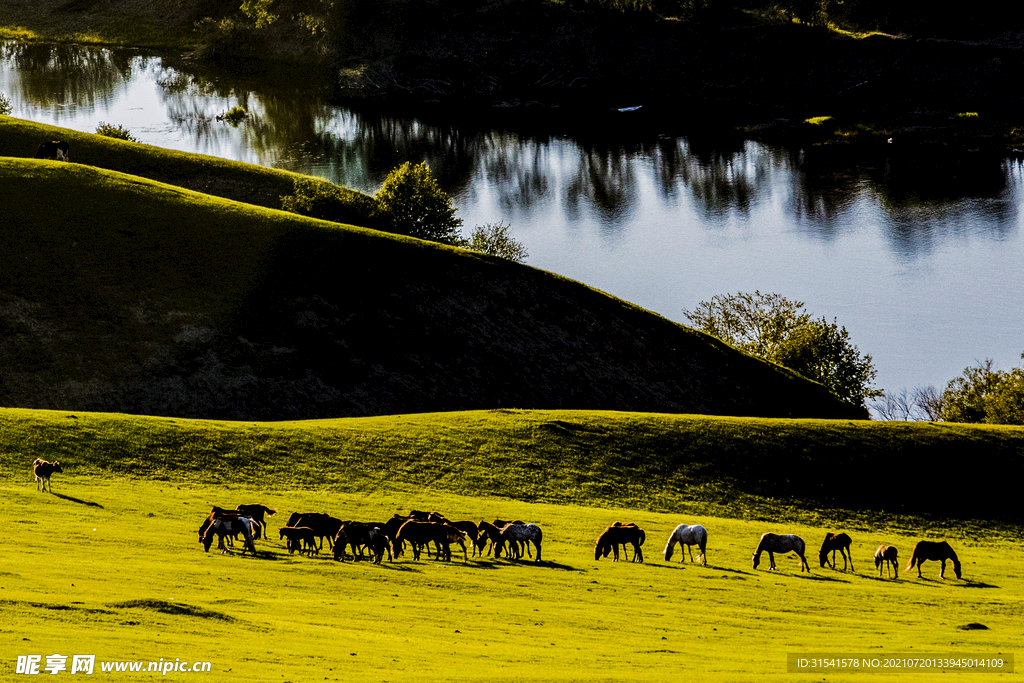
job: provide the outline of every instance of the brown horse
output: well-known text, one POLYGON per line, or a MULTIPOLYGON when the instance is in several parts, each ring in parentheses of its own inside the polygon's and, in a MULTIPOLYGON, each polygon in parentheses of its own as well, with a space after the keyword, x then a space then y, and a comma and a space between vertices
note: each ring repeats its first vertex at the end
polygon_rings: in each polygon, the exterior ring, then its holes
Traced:
POLYGON ((876 551, 874 557, 875 565, 878 570, 879 577, 881 577, 883 562, 887 570, 887 576, 894 576, 898 579, 898 551, 894 546, 884 545, 880 545, 876 551))
POLYGON ((464 540, 466 536, 464 532, 446 523, 421 521, 416 519, 405 522, 399 530, 395 542, 396 547, 404 541, 410 542, 413 547, 414 560, 419 560, 422 548, 430 543, 434 543, 438 547, 437 560, 451 561, 450 543, 456 543, 463 549, 465 562, 469 560, 464 540))
POLYGON ((245 516, 249 517, 255 521, 261 528, 261 535, 265 535, 267 530, 267 524, 264 516, 272 516, 277 513, 277 509, 272 509, 265 505, 261 504, 239 504, 235 509, 245 516))
POLYGON ((940 578, 944 578, 946 560, 951 560, 957 579, 961 579, 961 564, 956 553, 946 541, 938 542, 920 541, 914 546, 909 564, 904 571, 910 571, 916 564, 921 578, 921 566, 925 560, 937 560, 941 562, 940 573, 940 578))
POLYGON ((824 568, 828 564, 833 569, 835 569, 835 553, 838 549, 844 560, 844 567, 843 571, 846 571, 847 555, 849 554, 850 571, 853 571, 851 546, 852 540, 846 533, 835 534, 831 533, 827 533, 822 544, 819 554, 820 567, 824 568), (830 563, 828 556, 830 551, 833 555, 830 563))
POLYGON ((619 545, 632 545, 634 549, 633 562, 643 562, 643 555, 641 547, 645 540, 645 533, 643 529, 631 523, 627 524, 617 523, 607 527, 597 540, 595 546, 595 561, 608 556, 610 551, 614 553, 614 561, 619 561, 619 545))

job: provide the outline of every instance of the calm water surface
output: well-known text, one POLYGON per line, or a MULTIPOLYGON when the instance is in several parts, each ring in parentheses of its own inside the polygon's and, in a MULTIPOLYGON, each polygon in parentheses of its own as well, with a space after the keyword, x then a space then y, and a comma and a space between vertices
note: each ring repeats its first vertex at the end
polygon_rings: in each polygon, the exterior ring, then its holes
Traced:
POLYGON ((973 362, 991 356, 1003 370, 1019 365, 1024 345, 1024 240, 1021 235, 1024 170, 1017 162, 995 160, 967 163, 902 155, 897 147, 858 161, 771 147, 749 141, 708 143, 689 137, 617 134, 602 141, 565 135, 537 136, 365 114, 328 104, 326 95, 292 77, 283 85, 268 78, 236 79, 194 73, 174 60, 117 51, 9 43, 0 47, 0 90, 14 103, 14 116, 93 133, 101 121, 123 125, 144 143, 309 173, 371 193, 398 162, 426 160, 454 199, 467 227, 499 220, 512 223, 514 236, 528 246, 530 265, 567 276, 683 323, 682 310, 720 293, 761 290, 804 301, 809 311, 845 325, 861 351, 872 355, 878 370, 877 387, 890 390, 931 384, 941 387, 973 362), (214 118, 238 103, 252 116, 236 129, 214 118))

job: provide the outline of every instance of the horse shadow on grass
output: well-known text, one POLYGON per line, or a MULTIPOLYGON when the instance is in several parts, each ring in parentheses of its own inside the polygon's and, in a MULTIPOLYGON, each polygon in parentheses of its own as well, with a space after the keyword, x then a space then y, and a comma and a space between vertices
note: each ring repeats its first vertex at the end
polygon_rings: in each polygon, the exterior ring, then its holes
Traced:
POLYGON ((579 572, 583 572, 588 571, 581 567, 570 565, 548 560, 535 561, 529 560, 499 559, 501 560, 478 560, 473 563, 474 568, 487 569, 498 569, 515 566, 546 568, 566 571, 579 572))
POLYGON ((836 577, 832 577, 820 574, 807 574, 805 577, 802 573, 799 578, 816 581, 847 583, 853 583, 849 579, 845 579, 836 577))
POLYGON ((96 507, 101 509, 105 509, 100 503, 87 501, 70 496, 58 493, 53 493, 54 496, 67 501, 92 507, 96 507))

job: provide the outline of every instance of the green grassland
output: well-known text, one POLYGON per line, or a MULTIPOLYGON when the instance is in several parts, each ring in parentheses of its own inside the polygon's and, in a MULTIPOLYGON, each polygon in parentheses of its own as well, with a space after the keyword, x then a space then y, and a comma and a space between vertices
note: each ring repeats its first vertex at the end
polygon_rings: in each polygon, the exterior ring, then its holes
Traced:
MULTIPOLYGON (((871 520, 804 501, 746 495, 755 513, 745 516, 739 492, 760 486, 753 478, 734 471, 735 503, 721 507, 702 501, 698 490, 732 467, 729 453, 748 443, 753 459, 784 422, 605 413, 498 412, 271 424, 210 422, 62 412, 3 410, 0 428, 0 542, 7 551, 0 575, 0 599, 5 615, 0 677, 9 678, 18 654, 95 654, 98 661, 211 661, 211 680, 269 681, 576 680, 665 680, 666 673, 706 680, 863 680, 873 675, 786 674, 786 653, 873 654, 1006 654, 1020 650, 1024 559, 1017 525, 1001 528, 964 517, 932 527, 932 519, 865 510, 871 520), (378 520, 413 508, 441 510, 458 519, 521 518, 543 525, 544 563, 472 558, 445 563, 405 558, 378 566, 288 555, 275 533, 291 511, 324 510, 343 518, 378 520), (194 533, 209 506, 258 501, 280 509, 255 558, 202 552, 194 533), (870 558, 877 544, 897 545, 903 567, 919 538, 947 538, 961 555, 964 579, 939 579, 935 562, 892 581, 878 578, 870 558), (710 470, 686 483, 621 461, 632 449, 655 469, 664 464, 643 446, 658 435, 678 447, 692 439, 705 449, 710 470), (644 564, 593 560, 593 540, 615 520, 636 522, 648 531, 644 564), (750 554, 764 531, 803 535, 813 572, 802 574, 793 555, 777 557, 778 572, 750 569, 750 554), (671 530, 680 522, 705 524, 709 531, 708 567, 664 562, 659 554, 671 530), (853 537, 854 572, 819 569, 816 550, 825 531, 844 529, 853 537), (34 491, 27 464, 37 455, 65 461, 67 472, 55 475, 53 495, 34 491), (576 439, 581 433, 602 436, 584 448, 576 439), (535 454, 563 453, 549 463, 535 454)), ((1007 459, 1019 458, 1020 429, 963 429, 961 440, 1005 438, 1007 459)), ((843 425, 798 421, 787 428, 823 437, 843 425)), ((876 479, 885 479, 884 462, 908 444, 896 437, 894 449, 870 456, 876 479)), ((928 425, 906 427, 927 445, 928 425)), ((935 680, 933 674, 899 675, 898 680, 935 680)), ((1017 477, 1011 464, 990 476, 1017 477)))

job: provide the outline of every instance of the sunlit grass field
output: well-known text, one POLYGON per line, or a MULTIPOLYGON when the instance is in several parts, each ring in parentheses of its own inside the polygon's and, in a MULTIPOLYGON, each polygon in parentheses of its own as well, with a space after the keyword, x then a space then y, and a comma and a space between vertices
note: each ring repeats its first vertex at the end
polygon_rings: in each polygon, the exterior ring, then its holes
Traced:
MULTIPOLYGON (((496 433, 484 413, 264 425, 4 410, 0 424, 0 546, 6 550, 0 573, 0 602, 4 615, 0 678, 12 678, 18 655, 95 654, 98 662, 113 661, 210 661, 210 674, 167 673, 170 678, 253 681, 580 680, 664 680, 669 675, 701 680, 863 680, 876 674, 787 674, 787 653, 996 655, 1012 653, 1024 642, 1024 561, 1017 528, 946 519, 941 532, 916 528, 928 520, 870 511, 838 525, 800 521, 836 518, 836 511, 807 507, 799 516, 768 500, 753 516, 677 496, 659 512, 644 504, 618 505, 607 490, 599 506, 573 502, 554 486, 525 501, 520 486, 531 470, 496 465, 494 479, 510 478, 504 495, 493 485, 485 496, 453 492, 460 468, 470 477, 479 463, 467 456, 443 458, 446 475, 420 478, 413 444, 438 453, 460 453, 465 422, 475 422, 482 443, 496 433), (327 552, 312 558, 288 555, 276 532, 292 511, 325 511, 342 518, 378 520, 412 509, 437 509, 456 519, 522 518, 544 527, 544 561, 464 560, 336 563, 327 552), (255 557, 203 551, 194 532, 212 505, 233 506, 258 501, 279 509, 255 557), (963 562, 963 580, 938 578, 938 563, 925 563, 923 579, 902 570, 898 580, 878 579, 871 557, 879 543, 897 545, 903 569, 914 543, 922 538, 950 540, 963 562), (613 521, 633 521, 646 529, 645 564, 593 560, 593 539, 613 521), (751 570, 750 555, 763 531, 801 534, 813 572, 801 573, 794 555, 776 556, 778 571, 751 570), (708 566, 664 562, 660 553, 671 530, 680 522, 705 524, 709 531, 708 566), (854 572, 820 569, 816 550, 829 530, 852 535, 854 572), (32 455, 49 453, 64 459, 69 471, 53 476, 54 494, 35 492, 29 469, 32 455), (365 467, 337 457, 346 438, 365 452, 365 467), (275 441, 274 430, 304 432, 307 440, 275 441), (389 451, 395 456, 385 477, 378 465, 389 451)), ((521 414, 523 431, 535 420, 604 425, 658 417, 623 414, 521 414)), ((635 485, 624 475, 623 501, 644 501, 627 493, 635 485)), ((939 674, 898 675, 898 680, 934 680, 939 674)))

